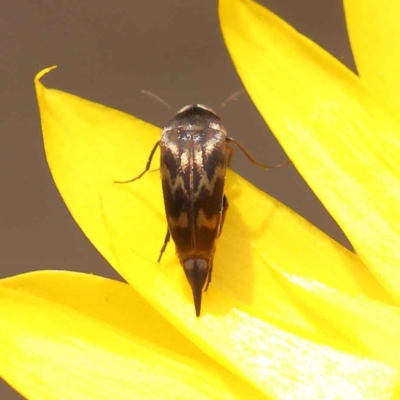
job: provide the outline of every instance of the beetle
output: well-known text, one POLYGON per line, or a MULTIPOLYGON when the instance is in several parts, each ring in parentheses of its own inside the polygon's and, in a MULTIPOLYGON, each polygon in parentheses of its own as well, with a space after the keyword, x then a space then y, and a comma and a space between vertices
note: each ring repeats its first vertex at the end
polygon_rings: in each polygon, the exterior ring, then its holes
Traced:
POLYGON ((224 191, 226 171, 232 156, 231 144, 237 146, 252 163, 265 169, 278 168, 288 163, 273 166, 265 165, 258 162, 251 155, 239 142, 228 136, 219 116, 213 109, 201 104, 192 104, 181 108, 164 128, 160 139, 152 149, 144 171, 134 178, 126 181, 117 181, 117 183, 129 183, 141 178, 150 168, 153 157, 158 147, 160 148, 160 167, 165 210, 168 228, 158 260, 159 263, 171 237, 175 243, 177 255, 192 290, 196 316, 200 315, 203 290, 207 290, 212 278, 213 263, 217 239, 221 234, 228 206, 228 201, 224 191))

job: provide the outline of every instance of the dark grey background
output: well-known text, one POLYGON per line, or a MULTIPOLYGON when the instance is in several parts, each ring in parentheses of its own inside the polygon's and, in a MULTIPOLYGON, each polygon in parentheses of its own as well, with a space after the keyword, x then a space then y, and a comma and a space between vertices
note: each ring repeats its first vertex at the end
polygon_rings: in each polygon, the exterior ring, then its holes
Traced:
MULTIPOLYGON (((38 269, 62 269, 84 271, 119 279, 116 273, 102 258, 83 235, 70 216, 56 190, 46 164, 32 79, 37 71, 56 63, 60 67, 45 79, 46 84, 119 109, 161 126, 172 116, 168 110, 140 93, 143 88, 153 91, 177 108, 189 103, 200 102, 216 108, 231 94, 242 88, 222 41, 217 16, 217 3, 212 0, 112 0, 73 1, 69 0, 2 1, 0 16, 0 101, 1 109, 0 132, 0 179, 1 183, 0 232, 0 278, 38 269)), ((349 46, 341 2, 337 0, 263 0, 264 4, 354 70, 354 64, 349 46)), ((233 168, 251 181, 289 206, 343 244, 349 245, 343 234, 292 166, 267 173, 253 166, 238 151, 234 157, 233 168)), ((241 141, 258 160, 271 164, 285 162, 286 156, 245 94, 222 111, 221 116, 230 135, 241 141)), ((21 399, 19 395, 0 380, 0 399, 21 399)))

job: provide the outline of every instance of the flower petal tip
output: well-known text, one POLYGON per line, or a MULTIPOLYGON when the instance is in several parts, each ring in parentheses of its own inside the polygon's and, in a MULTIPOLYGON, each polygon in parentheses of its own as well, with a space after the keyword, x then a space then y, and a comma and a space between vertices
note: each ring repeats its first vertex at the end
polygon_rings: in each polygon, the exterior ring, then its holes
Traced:
POLYGON ((47 74, 54 69, 55 69, 59 66, 56 65, 53 65, 53 66, 42 69, 41 71, 37 73, 34 79, 35 84, 38 84, 40 80, 43 76, 47 74))

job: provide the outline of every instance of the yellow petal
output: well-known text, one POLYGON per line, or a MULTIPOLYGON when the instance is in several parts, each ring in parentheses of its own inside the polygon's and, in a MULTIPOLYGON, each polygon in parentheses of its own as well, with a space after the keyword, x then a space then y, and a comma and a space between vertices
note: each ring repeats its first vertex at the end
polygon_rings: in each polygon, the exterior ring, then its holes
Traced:
POLYGON ((211 398, 222 399, 264 398, 261 394, 221 367, 200 351, 163 319, 127 285, 95 276, 69 272, 43 271, 0 280, 0 375, 27 398, 44 400, 57 399, 96 399, 207 399, 211 398), (179 346, 173 352, 168 344, 178 342, 179 346))
POLYGON ((153 145, 159 134, 159 130, 153 126, 121 112, 83 100, 76 96, 52 89, 46 89, 40 83, 38 79, 55 67, 42 70, 36 77, 36 88, 41 116, 41 121, 47 160, 57 187, 72 215, 92 242, 111 263, 114 259, 107 244, 108 234, 104 226, 101 210, 101 192, 116 179, 129 177, 144 165, 144 161, 149 147, 153 145), (139 142, 135 136, 137 130, 145 133, 139 142), (131 152, 144 156, 141 160, 135 160, 131 152))
MULTIPOLYGON (((160 135, 160 131, 132 117, 59 91, 47 89, 40 83, 39 76, 36 82, 47 156, 56 184, 73 215, 89 238, 136 290, 164 315, 187 337, 213 358, 269 395, 285 398, 312 390, 316 393, 337 394, 336 381, 347 383, 340 390, 342 394, 348 390, 360 397, 382 390, 383 395, 393 390, 392 370, 373 360, 375 356, 394 365, 398 361, 389 359, 383 349, 370 342, 357 343, 357 330, 352 329, 351 318, 347 318, 339 328, 343 333, 339 336, 330 327, 339 323, 333 314, 326 316, 324 307, 317 307, 310 314, 307 293, 303 293, 301 299, 292 297, 292 287, 299 284, 292 279, 292 275, 305 276, 317 289, 320 284, 339 289, 349 296, 362 296, 392 304, 392 300, 372 278, 359 259, 282 205, 232 173, 228 174, 227 194, 231 201, 226 223, 217 251, 213 281, 204 300, 202 318, 195 318, 190 291, 171 245, 159 265, 156 261, 166 230, 158 173, 150 172, 139 181, 126 185, 112 184, 116 180, 128 179, 142 171, 150 150, 160 135)), ((384 320, 373 326, 374 332, 386 343, 384 320)), ((390 313, 389 321, 395 321, 397 316, 390 313)), ((374 307, 366 301, 366 312, 374 307)), ((179 343, 171 342, 171 348, 179 347, 179 343)))
POLYGON ((349 36, 358 71, 362 79, 368 84, 371 89, 390 105, 396 114, 400 108, 400 79, 399 75, 400 69, 400 48, 399 44, 400 32, 400 3, 396 1, 356 0, 344 0, 344 6, 349 36))
POLYGON ((358 78, 331 56, 260 5, 248 0, 220 0, 220 16, 223 35, 237 70, 254 102, 300 172, 344 231, 365 263, 396 299, 400 300, 400 270, 397 265, 400 258, 400 208, 398 204, 400 196, 400 171, 397 164, 400 147, 400 125, 384 106, 366 89, 358 78))

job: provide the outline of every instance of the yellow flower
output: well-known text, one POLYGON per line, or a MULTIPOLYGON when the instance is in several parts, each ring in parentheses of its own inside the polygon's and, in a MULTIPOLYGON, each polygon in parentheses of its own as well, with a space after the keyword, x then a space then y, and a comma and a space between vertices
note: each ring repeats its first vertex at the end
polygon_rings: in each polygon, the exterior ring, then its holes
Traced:
MULTIPOLYGON (((97 249, 132 286, 84 274, 45 271, 4 279, 0 284, 0 374, 27 398, 38 399, 226 398, 321 399, 389 399, 399 397, 400 353, 398 335, 400 331, 399 210, 400 179, 397 164, 400 128, 396 116, 396 68, 390 69, 390 58, 382 56, 386 63, 369 67, 371 47, 381 50, 393 35, 363 35, 367 22, 356 17, 359 7, 354 0, 345 3, 352 42, 361 61, 358 67, 365 78, 359 79, 337 61, 264 8, 248 0, 221 0, 219 10, 223 34, 230 54, 248 92, 300 172, 344 230, 361 257, 352 254, 290 210, 230 171, 226 190, 231 205, 217 251, 213 281, 205 298, 201 318, 195 318, 190 290, 170 244, 161 264, 155 262, 166 230, 158 172, 152 173, 130 185, 115 185, 112 181, 128 179, 142 170, 150 150, 161 130, 126 114, 44 86, 39 80, 49 69, 40 72, 35 81, 41 115, 46 154, 54 180, 73 217, 97 249)), ((371 1, 362 2, 363 11, 371 9, 369 21, 387 14, 371 1)), ((400 11, 399 5, 389 13, 394 22, 400 11)), ((398 29, 396 22, 386 24, 382 29, 398 29)))

